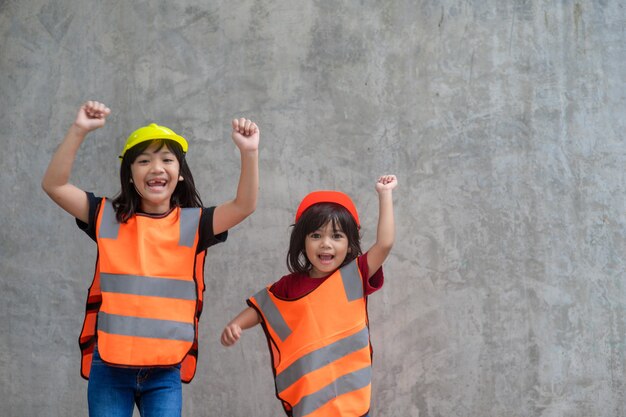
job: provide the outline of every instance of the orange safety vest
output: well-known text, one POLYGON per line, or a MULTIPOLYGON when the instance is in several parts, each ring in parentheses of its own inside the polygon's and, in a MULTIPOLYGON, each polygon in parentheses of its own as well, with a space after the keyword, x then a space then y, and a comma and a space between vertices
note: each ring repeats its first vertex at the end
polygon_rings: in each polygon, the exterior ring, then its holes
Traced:
POLYGON ((292 300, 279 299, 266 287, 248 300, 248 304, 260 313, 270 348, 275 379, 276 395, 281 400, 287 416, 300 417, 341 417, 366 415, 370 408, 371 390, 371 373, 372 353, 368 327, 367 306, 361 275, 355 260, 334 273, 312 292, 298 299, 292 300))
POLYGON ((170 366, 181 364, 181 381, 189 383, 195 375, 198 347, 198 321, 202 311, 204 286, 203 272, 206 250, 196 254, 199 238, 198 233, 201 208, 176 208, 162 218, 143 215, 132 216, 126 223, 118 223, 111 202, 103 198, 96 219, 96 233, 98 253, 94 278, 89 290, 84 322, 79 341, 82 353, 81 376, 89 378, 94 347, 97 341, 98 351, 103 361, 111 365, 137 367, 170 366))

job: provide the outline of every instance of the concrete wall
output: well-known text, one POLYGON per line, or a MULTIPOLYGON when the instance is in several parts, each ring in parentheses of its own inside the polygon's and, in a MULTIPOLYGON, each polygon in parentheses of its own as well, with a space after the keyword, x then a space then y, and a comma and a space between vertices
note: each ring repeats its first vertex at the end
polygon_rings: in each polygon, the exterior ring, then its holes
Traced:
POLYGON ((249 331, 235 348, 223 349, 217 340, 224 324, 244 306, 244 298, 283 274, 289 226, 299 199, 314 188, 336 188, 353 195, 363 220, 364 247, 374 242, 377 211, 374 180, 380 173, 397 173, 400 183, 396 193, 397 243, 385 266, 385 289, 370 298, 374 362, 373 407, 376 416, 607 416, 626 416, 625 254, 626 250, 625 112, 626 10, 622 1, 427 1, 423 0, 373 1, 120 1, 0 1, 0 352, 2 416, 86 416, 86 382, 80 378, 77 339, 95 258, 95 246, 40 189, 40 180, 51 156, 84 99, 99 99, 114 110, 106 127, 89 136, 76 159, 73 180, 78 186, 108 196, 118 192, 117 156, 129 131, 154 120, 173 128, 190 139, 190 163, 205 203, 214 205, 234 196, 240 160, 229 136, 229 119, 240 114, 255 119, 262 129, 261 190, 257 213, 231 231, 229 241, 212 249, 208 256, 206 306, 201 328, 200 363, 195 381, 184 389, 185 416, 274 416, 282 414, 273 394, 268 354, 260 328, 249 331))

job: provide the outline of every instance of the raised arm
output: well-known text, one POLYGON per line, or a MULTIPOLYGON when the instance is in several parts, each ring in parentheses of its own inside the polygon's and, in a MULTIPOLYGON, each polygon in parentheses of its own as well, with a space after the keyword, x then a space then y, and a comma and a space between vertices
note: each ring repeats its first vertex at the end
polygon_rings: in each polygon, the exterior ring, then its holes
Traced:
POLYGON ((67 212, 84 222, 88 222, 88 203, 85 192, 69 182, 73 164, 78 150, 87 134, 93 130, 104 126, 106 118, 110 113, 110 109, 103 104, 95 101, 88 101, 80 107, 76 119, 68 131, 64 139, 55 152, 42 180, 42 188, 49 195, 51 199, 67 212))
POLYGON ((259 183, 258 162, 258 152, 260 132, 256 124, 248 119, 240 118, 232 121, 232 138, 239 150, 241 155, 241 171, 236 195, 234 199, 216 207, 213 218, 213 225, 214 233, 218 234, 227 230, 241 222, 247 217, 255 211, 257 199, 259 183))
POLYGON ((248 306, 225 327, 221 336, 221 343, 225 346, 231 346, 239 340, 243 330, 245 330, 255 326, 260 323, 260 318, 256 310, 248 306))
POLYGON ((376 187, 379 199, 379 215, 376 241, 368 251, 367 258, 369 273, 368 279, 379 269, 387 257, 393 245, 395 238, 395 226, 393 208, 392 190, 397 186, 397 180, 395 175, 384 175, 377 180, 376 187))

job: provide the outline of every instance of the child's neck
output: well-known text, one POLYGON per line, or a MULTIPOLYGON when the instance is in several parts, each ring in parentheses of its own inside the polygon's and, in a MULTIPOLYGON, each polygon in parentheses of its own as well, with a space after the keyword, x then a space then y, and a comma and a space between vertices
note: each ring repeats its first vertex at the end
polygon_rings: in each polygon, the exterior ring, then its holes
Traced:
POLYGON ((317 271, 310 270, 308 273, 308 277, 314 279, 320 279, 325 278, 333 274, 337 270, 328 273, 317 271))
POLYGON ((140 207, 141 212, 152 215, 162 215, 166 213, 171 209, 171 205, 170 201, 159 203, 154 203, 146 201, 142 201, 140 207))

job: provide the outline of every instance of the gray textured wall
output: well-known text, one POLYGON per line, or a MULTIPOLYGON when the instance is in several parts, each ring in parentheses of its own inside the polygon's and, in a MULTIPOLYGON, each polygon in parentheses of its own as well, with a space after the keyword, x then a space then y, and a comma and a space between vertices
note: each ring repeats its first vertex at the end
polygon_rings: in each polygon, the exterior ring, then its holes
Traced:
POLYGON ((374 239, 377 204, 374 181, 379 173, 397 173, 400 185, 396 192, 397 243, 386 265, 387 284, 369 300, 375 360, 373 410, 377 416, 626 416, 626 321, 625 314, 626 192, 625 179, 626 9, 620 0, 575 1, 436 1, 414 0, 380 1, 120 1, 0 1, 0 367, 2 416, 86 416, 86 382, 80 378, 77 339, 95 258, 95 245, 40 190, 41 175, 83 100, 94 98, 105 102, 114 110, 106 127, 89 136, 79 154, 72 179, 81 187, 109 196, 118 192, 117 155, 128 132, 153 120, 171 127, 191 140, 190 163, 205 203, 216 204, 233 196, 240 162, 229 136, 229 119, 240 114, 255 119, 262 128, 261 189, 257 213, 232 231, 228 242, 209 251, 207 267, 207 304, 201 326, 200 364, 195 381, 184 389, 185 416, 280 416, 273 392, 268 355, 260 329, 250 330, 235 348, 223 349, 217 340, 224 324, 243 307, 246 296, 283 274, 289 224, 300 197, 316 188, 339 188, 353 196, 362 215, 365 247, 374 239))

